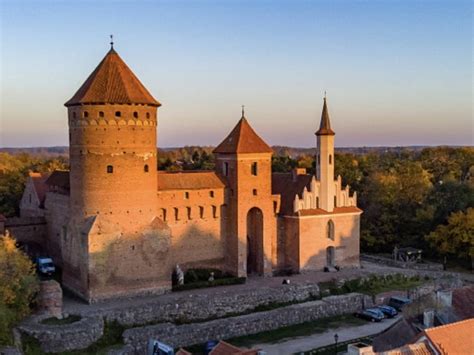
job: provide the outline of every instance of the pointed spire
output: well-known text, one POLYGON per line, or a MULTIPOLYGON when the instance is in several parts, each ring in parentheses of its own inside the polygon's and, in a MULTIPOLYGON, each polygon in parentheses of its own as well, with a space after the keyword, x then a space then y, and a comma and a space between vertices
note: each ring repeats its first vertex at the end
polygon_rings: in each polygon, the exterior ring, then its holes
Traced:
POLYGON ((327 106, 326 91, 325 93, 323 107, 321 118, 320 126, 318 131, 315 134, 319 136, 324 135, 335 135, 335 133, 331 128, 329 115, 327 106))

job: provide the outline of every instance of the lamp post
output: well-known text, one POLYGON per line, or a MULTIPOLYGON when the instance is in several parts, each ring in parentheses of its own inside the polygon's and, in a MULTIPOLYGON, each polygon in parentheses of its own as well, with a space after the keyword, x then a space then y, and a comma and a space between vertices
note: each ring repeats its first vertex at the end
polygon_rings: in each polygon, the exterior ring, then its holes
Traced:
POLYGON ((337 333, 334 335, 335 345, 335 354, 337 355, 337 353, 338 341, 339 337, 337 333))

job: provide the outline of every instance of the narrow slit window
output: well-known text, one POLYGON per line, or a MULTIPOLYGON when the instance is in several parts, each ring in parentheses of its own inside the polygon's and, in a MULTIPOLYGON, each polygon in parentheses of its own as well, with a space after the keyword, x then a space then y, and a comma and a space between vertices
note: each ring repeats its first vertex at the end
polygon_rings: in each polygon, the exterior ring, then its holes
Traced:
POLYGON ((113 166, 112 165, 108 165, 107 168, 107 173, 111 174, 112 172, 113 174, 113 166))
POLYGON ((251 174, 255 176, 257 176, 258 170, 257 162, 253 162, 251 168, 251 174))
POLYGON ((204 208, 203 206, 199 206, 199 210, 200 218, 202 219, 204 216, 204 208))
POLYGON ((192 214, 191 207, 187 207, 187 216, 188 220, 191 220, 192 218, 192 214))
POLYGON ((332 164, 332 155, 329 155, 329 164, 332 164))
POLYGON ((224 162, 223 171, 224 169, 224 176, 228 176, 229 170, 229 166, 228 162, 224 162))
POLYGON ((217 208, 216 206, 212 206, 212 210, 213 218, 217 218, 217 208))
POLYGON ((174 210, 175 220, 178 221, 179 219, 179 210, 178 208, 174 208, 174 210))
POLYGON ((149 167, 146 163, 146 165, 144 165, 144 172, 147 173, 149 172, 149 167))

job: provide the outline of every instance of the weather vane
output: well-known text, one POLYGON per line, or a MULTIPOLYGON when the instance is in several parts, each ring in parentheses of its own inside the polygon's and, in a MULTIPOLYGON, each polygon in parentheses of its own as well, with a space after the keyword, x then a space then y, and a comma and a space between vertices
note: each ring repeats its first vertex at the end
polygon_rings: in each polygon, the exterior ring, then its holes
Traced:
POLYGON ((111 43, 110 41, 111 49, 113 49, 114 42, 113 41, 113 36, 111 33, 110 37, 111 43))
POLYGON ((245 105, 241 105, 242 111, 242 117, 244 117, 245 112, 244 111, 245 105))

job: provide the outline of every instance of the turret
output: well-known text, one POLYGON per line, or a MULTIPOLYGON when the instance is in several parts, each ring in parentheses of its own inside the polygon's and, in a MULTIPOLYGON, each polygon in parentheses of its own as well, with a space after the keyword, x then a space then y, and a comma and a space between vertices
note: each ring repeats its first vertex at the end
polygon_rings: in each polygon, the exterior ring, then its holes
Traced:
POLYGON ((126 231, 134 231, 138 226, 150 222, 156 213, 157 165, 157 143, 156 139, 157 117, 157 109, 161 104, 155 100, 112 47, 100 63, 76 93, 65 105, 68 109, 70 157, 70 171, 71 217, 76 218, 85 218, 96 215, 105 215, 107 219, 116 222, 126 231))
POLYGON ((332 213, 335 206, 335 194, 334 171, 334 141, 335 133, 331 128, 326 97, 324 97, 324 101, 319 130, 315 133, 317 138, 316 174, 317 179, 320 181, 320 208, 332 213))
POLYGON ((245 276, 252 273, 261 274, 270 274, 272 269, 272 244, 276 239, 275 210, 276 200, 272 197, 271 186, 271 158, 273 150, 263 141, 251 127, 242 110, 242 117, 228 136, 213 150, 216 157, 216 170, 227 184, 228 216, 228 241, 229 269, 240 276, 245 276))

